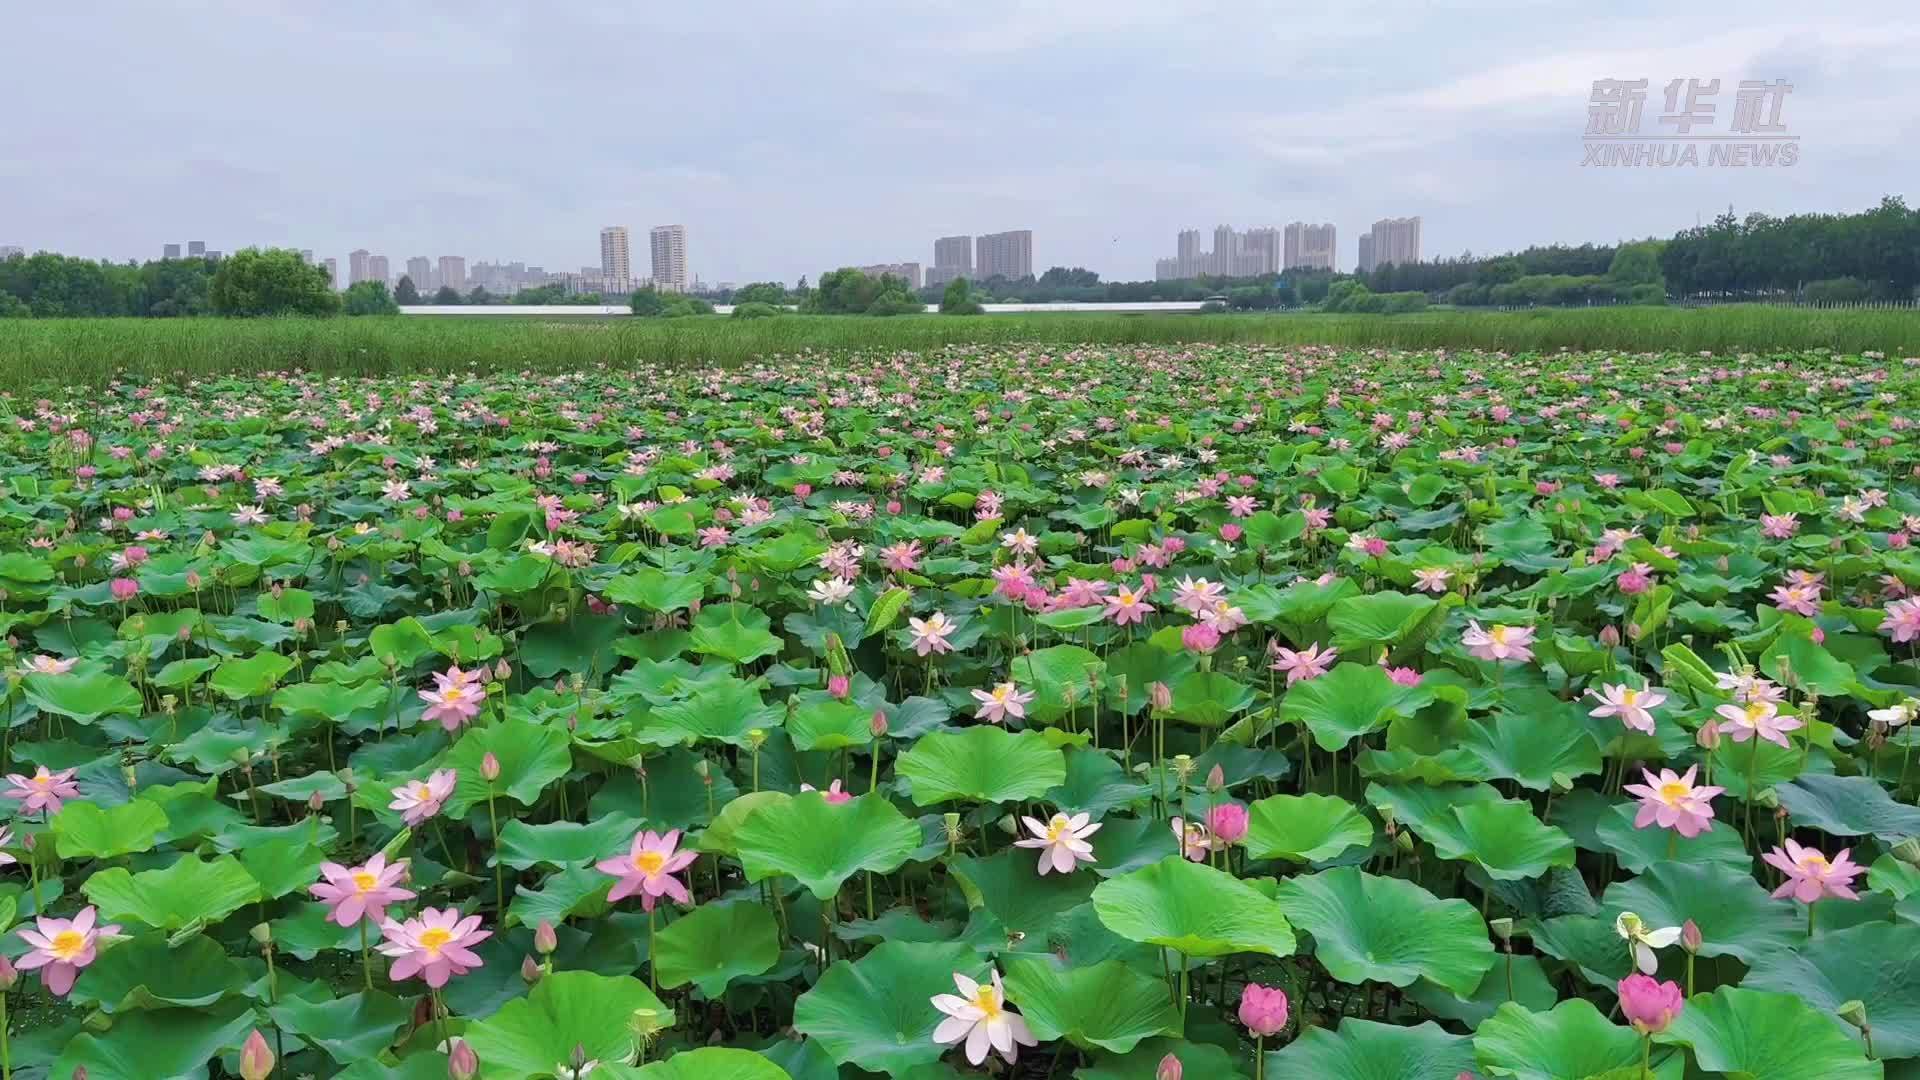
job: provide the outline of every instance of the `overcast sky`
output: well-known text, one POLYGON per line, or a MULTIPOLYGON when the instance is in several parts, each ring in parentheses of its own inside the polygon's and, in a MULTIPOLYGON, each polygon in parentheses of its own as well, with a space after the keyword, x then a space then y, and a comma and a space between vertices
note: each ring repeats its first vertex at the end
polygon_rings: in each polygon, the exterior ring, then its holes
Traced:
POLYGON ((1035 266, 1084 265, 1111 279, 1149 278, 1180 228, 1335 221, 1342 269, 1352 267, 1358 233, 1381 216, 1421 215, 1425 257, 1667 234, 1721 210, 1854 210, 1892 192, 1920 202, 1920 23, 1908 0, 1838 3, 1507 2, 1272 5, 1239 0, 978 0, 965 4, 777 2, 550 4, 491 2, 79 2, 9 9, 0 60, 0 243, 115 259, 158 257, 165 241, 304 247, 340 258, 357 246, 390 256, 396 276, 409 255, 523 260, 561 271, 597 263, 600 226, 628 224, 641 274, 648 226, 685 223, 691 267, 708 282, 795 277, 850 263, 930 259, 935 236, 1031 227, 1035 266), (1649 78, 1642 131, 1655 132, 1671 78, 1721 79, 1718 130, 1725 132, 1739 79, 1789 80, 1782 120, 1802 141, 1794 168, 1583 169, 1587 99, 1596 78, 1649 78))

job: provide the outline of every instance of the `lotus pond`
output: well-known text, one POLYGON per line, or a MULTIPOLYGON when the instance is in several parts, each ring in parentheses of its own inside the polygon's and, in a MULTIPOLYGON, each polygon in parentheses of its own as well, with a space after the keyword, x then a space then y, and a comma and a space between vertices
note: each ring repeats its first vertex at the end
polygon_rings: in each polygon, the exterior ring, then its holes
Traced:
POLYGON ((782 1080, 991 1076, 1093 1080, 1456 1080, 1460 1077, 1820 1080, 1920 1076, 1920 816, 1915 804, 1920 565, 1920 361, 1872 355, 1493 354, 1244 347, 962 347, 919 353, 818 354, 740 366, 369 380, 286 373, 18 393, 0 427, 0 603, 7 696, 0 787, 0 1071, 14 1077, 782 1080))

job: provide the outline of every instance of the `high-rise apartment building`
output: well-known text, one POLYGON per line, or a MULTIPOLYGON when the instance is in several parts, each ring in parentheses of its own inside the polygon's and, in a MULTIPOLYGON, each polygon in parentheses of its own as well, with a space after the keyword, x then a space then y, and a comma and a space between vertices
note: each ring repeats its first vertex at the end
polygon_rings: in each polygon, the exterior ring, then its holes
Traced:
POLYGON ((617 290, 624 291, 632 279, 629 232, 627 226, 606 226, 600 232, 601 275, 604 280, 614 283, 617 290))
POLYGON ((339 288, 338 275, 338 264, 336 258, 330 257, 322 261, 327 278, 329 286, 335 289, 339 288))
POLYGON ((1284 234, 1284 248, 1281 269, 1308 269, 1335 270, 1337 244, 1335 227, 1332 223, 1312 224, 1296 221, 1286 226, 1284 234))
POLYGON ((884 275, 889 275, 904 280, 910 288, 917 289, 921 287, 921 265, 917 262, 903 262, 888 264, 874 264, 856 268, 870 278, 878 278, 884 275))
POLYGON ((369 265, 370 253, 364 249, 357 249, 349 253, 348 286, 369 279, 369 265))
POLYGON ((163 259, 170 260, 176 260, 181 258, 182 245, 178 243, 169 243, 163 245, 163 259))
POLYGON ((464 256, 439 256, 435 289, 449 287, 458 292, 466 292, 466 269, 464 256))
POLYGON ((925 283, 929 286, 943 285, 957 278, 973 278, 973 239, 969 234, 937 238, 934 245, 934 262, 925 275, 925 283))
POLYGON ((1359 234, 1358 243, 1358 255, 1356 268, 1359 273, 1366 273, 1372 271, 1376 265, 1374 251, 1374 238, 1371 232, 1359 234))
POLYGON ((23 258, 25 253, 23 247, 12 245, 0 245, 0 260, 4 260, 10 258, 18 256, 23 258))
POLYGON ((204 257, 207 253, 207 249, 204 241, 189 241, 187 247, 187 253, 188 257, 204 257))
POLYGON ((370 255, 367 260, 367 280, 375 281, 391 287, 392 283, 388 257, 381 255, 370 255))
POLYGON ((423 293, 430 293, 436 290, 437 286, 433 281, 432 262, 424 256, 417 256, 407 259, 406 276, 411 280, 416 290, 423 293))
POLYGON ((976 239, 976 270, 982 281, 998 277, 1013 281, 1032 276, 1032 230, 1012 230, 999 233, 982 235, 976 239))
POLYGON ((1177 241, 1176 263, 1174 277, 1178 279, 1188 279, 1200 276, 1204 271, 1200 231, 1196 229, 1185 229, 1178 232, 1177 241))
POLYGON ((1281 268, 1281 251, 1282 243, 1280 230, 1272 227, 1250 228, 1244 235, 1239 256, 1233 267, 1233 277, 1255 277, 1277 274, 1281 268))
POLYGON ((1281 233, 1273 227, 1255 227, 1240 233, 1227 224, 1215 227, 1212 251, 1201 251, 1202 235, 1199 230, 1188 229, 1178 232, 1176 255, 1170 259, 1157 259, 1155 265, 1155 280, 1177 280, 1208 276, 1234 278, 1252 278, 1277 273, 1281 265, 1281 233))
POLYGON ((1374 267, 1385 264, 1403 265, 1420 262, 1420 243, 1421 217, 1414 216, 1405 218, 1392 218, 1376 221, 1371 228, 1371 252, 1374 267))
POLYGON ((650 232, 651 266, 654 287, 662 291, 687 292, 691 281, 687 266, 686 233, 684 225, 673 224, 653 227, 650 232))
POLYGON ((310 265, 314 264, 314 253, 312 249, 301 249, 300 254, 302 261, 310 265))

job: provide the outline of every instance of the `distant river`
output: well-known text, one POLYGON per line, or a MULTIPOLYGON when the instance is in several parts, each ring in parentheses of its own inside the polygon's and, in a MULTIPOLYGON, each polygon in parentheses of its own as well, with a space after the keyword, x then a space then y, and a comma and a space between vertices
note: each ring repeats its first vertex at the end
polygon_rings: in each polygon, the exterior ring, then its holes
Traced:
MULTIPOLYGON (((512 316, 630 316, 628 305, 403 305, 400 310, 404 315, 512 316)), ((1044 312, 1120 313, 1178 312, 1197 311, 1203 304, 1199 301, 1167 302, 1147 301, 1143 302, 1083 303, 1029 303, 985 304, 985 311, 990 314, 1044 312)), ((716 305, 716 312, 723 315, 732 313, 732 305, 716 305)), ((938 305, 927 305, 928 313, 938 312, 938 305)))

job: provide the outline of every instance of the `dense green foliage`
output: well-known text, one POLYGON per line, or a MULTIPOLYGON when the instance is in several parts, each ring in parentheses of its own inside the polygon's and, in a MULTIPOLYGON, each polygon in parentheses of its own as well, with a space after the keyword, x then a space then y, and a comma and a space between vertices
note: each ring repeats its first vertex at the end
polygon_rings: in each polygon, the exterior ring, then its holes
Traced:
POLYGON ((705 300, 689 295, 660 291, 650 286, 635 291, 630 298, 630 307, 633 315, 648 318, 678 318, 697 315, 711 315, 714 311, 713 305, 705 300))
POLYGON ((351 285, 341 297, 343 313, 351 316, 374 315, 399 315, 399 307, 383 282, 375 281, 363 281, 351 285))
MULTIPOLYGON (((285 249, 248 249, 238 251, 218 262, 209 290, 209 303, 214 313, 231 316, 328 315, 342 309, 342 300, 333 291, 324 269, 305 262, 298 252, 285 249)), ((384 283, 378 285, 380 299, 391 307, 384 283)), ((353 309, 354 300, 350 294, 347 303, 349 315, 368 312, 353 309)), ((369 301, 364 292, 358 303, 364 308, 369 301)))

